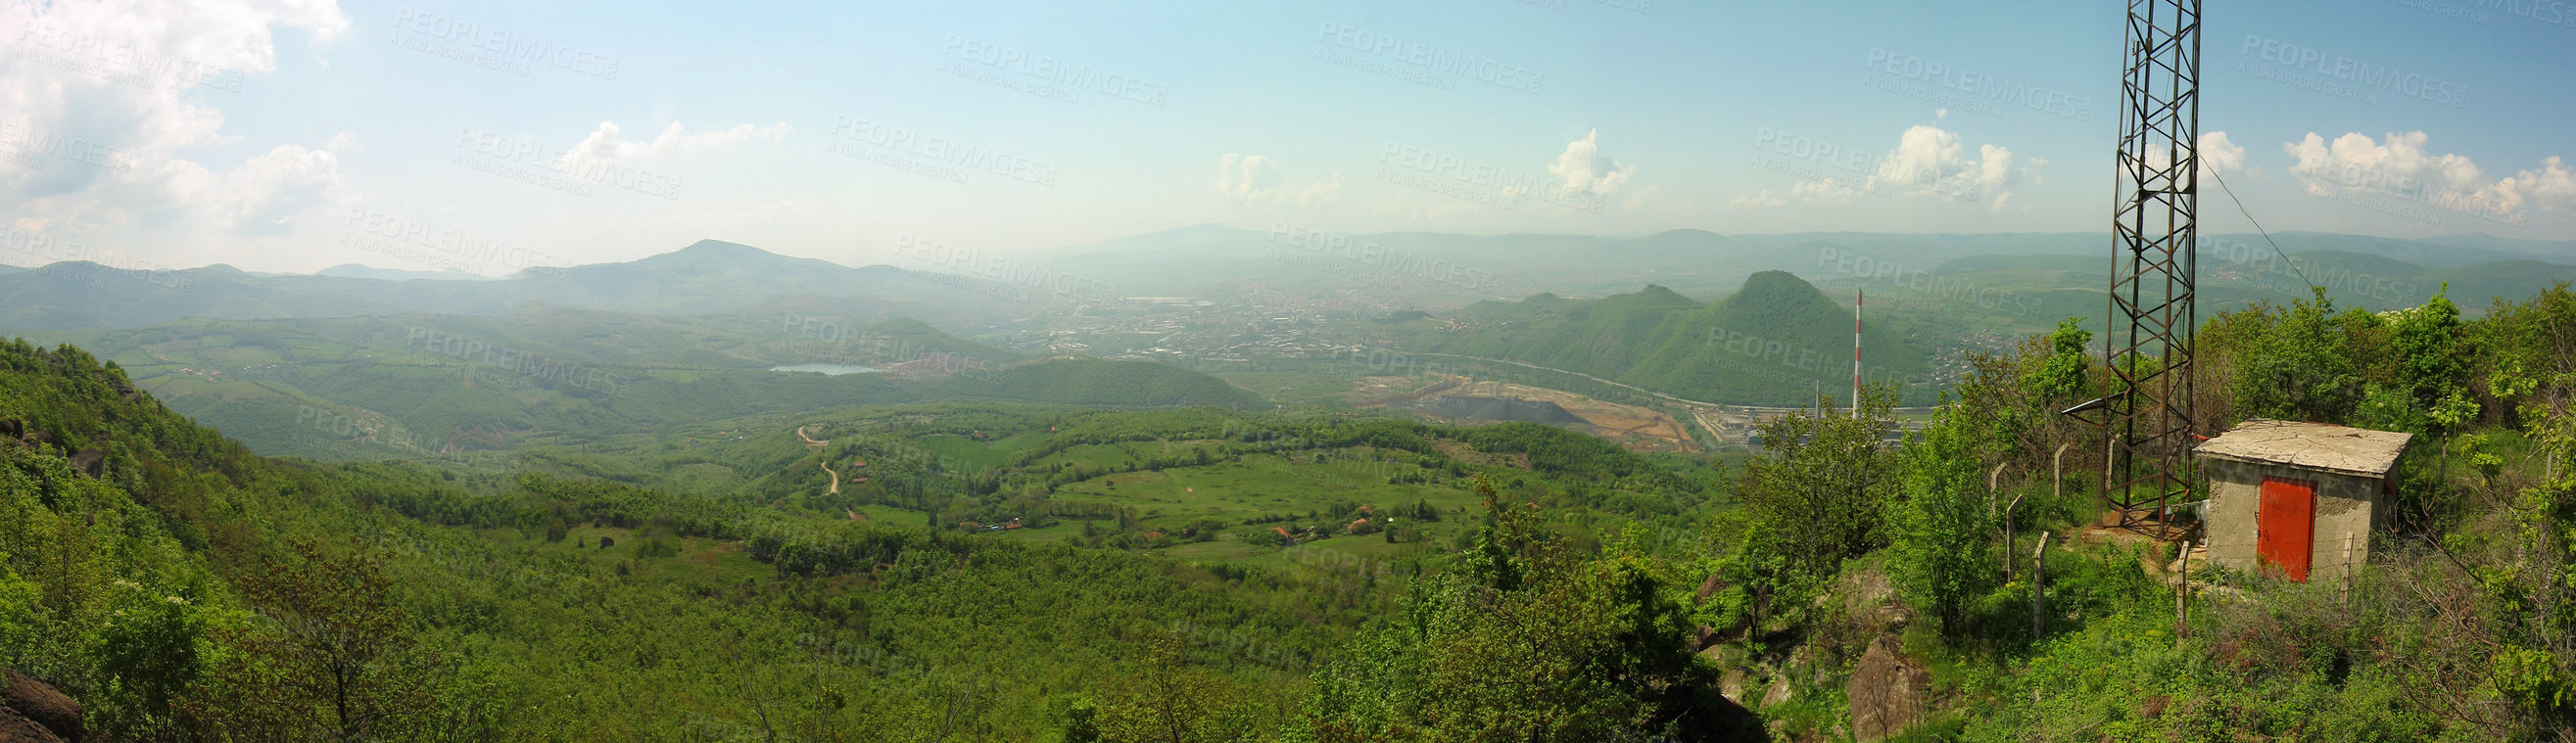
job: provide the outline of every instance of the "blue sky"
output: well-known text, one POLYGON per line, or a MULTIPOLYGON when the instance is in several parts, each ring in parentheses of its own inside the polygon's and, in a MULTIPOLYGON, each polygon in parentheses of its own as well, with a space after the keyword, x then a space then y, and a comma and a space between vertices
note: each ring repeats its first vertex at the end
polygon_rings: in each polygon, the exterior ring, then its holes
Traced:
MULTIPOLYGON (((2122 16, 2115 2, 1691 3, 1656 0, 1432 0, 1403 3, 742 3, 671 9, 624 3, 70 2, 0 10, 0 262, 26 266, 76 256, 116 265, 308 271, 343 263, 498 274, 528 265, 630 260, 712 237, 851 264, 885 262, 904 239, 1001 252, 1081 244, 1202 223, 1356 231, 1647 233, 1687 227, 1727 233, 2088 231, 2101 229, 2110 204, 2122 16)), ((2530 239, 2576 239, 2576 178, 2558 157, 2576 157, 2567 69, 2576 69, 2576 0, 2359 0, 2210 4, 2203 39, 2203 157, 2268 228, 2405 236, 2480 233, 2530 239)), ((2206 231, 2247 228, 2215 189, 2203 204, 2206 231)))

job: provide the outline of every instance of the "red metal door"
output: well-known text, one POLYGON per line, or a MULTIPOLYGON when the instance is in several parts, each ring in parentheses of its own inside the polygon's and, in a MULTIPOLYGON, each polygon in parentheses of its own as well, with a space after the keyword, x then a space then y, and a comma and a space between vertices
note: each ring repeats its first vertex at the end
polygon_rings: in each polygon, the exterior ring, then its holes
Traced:
POLYGON ((2293 581, 2306 582, 2313 552, 2313 522, 2316 483, 2311 480, 2296 480, 2266 476, 2261 486, 2258 516, 2257 557, 2268 573, 2275 571, 2293 581))

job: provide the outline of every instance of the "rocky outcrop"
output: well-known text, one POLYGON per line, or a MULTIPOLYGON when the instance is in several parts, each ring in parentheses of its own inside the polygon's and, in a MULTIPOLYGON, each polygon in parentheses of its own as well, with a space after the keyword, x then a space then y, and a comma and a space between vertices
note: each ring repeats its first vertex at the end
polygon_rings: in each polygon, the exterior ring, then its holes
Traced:
POLYGON ((0 707, 0 743, 66 743, 63 738, 54 734, 48 729, 5 707, 0 707))
POLYGON ((25 727, 0 720, 0 743, 22 740, 36 741, 57 740, 77 743, 83 739, 82 712, 78 702, 62 694, 49 685, 14 670, 6 670, 4 684, 0 684, 0 707, 5 707, 12 715, 35 725, 49 736, 30 737, 18 729, 25 727))
POLYGON ((105 453, 97 449, 82 449, 74 454, 69 460, 71 467, 75 470, 96 478, 103 475, 103 465, 105 453))
POLYGON ((1901 651, 1898 637, 1893 634, 1882 634, 1872 641, 1847 683, 1852 736, 1861 743, 1868 743, 1890 737, 1921 721, 1927 715, 1929 690, 1928 672, 1901 651))

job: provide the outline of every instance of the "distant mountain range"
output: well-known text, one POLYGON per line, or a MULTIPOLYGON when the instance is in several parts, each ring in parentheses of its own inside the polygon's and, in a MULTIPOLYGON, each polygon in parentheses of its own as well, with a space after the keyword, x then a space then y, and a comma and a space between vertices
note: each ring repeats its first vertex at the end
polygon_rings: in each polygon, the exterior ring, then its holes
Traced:
POLYGON ((0 273, 0 331, 128 328, 190 317, 241 320, 375 316, 423 313, 500 317, 534 302, 581 309, 668 315, 720 314, 797 296, 832 298, 841 314, 879 318, 907 316, 950 327, 973 325, 1025 312, 1020 303, 990 282, 886 266, 851 268, 819 260, 781 256, 740 244, 705 240, 678 251, 629 262, 527 271, 499 280, 342 266, 314 275, 259 275, 222 265, 167 271, 125 270, 87 262, 64 262, 30 270, 0 273))
MULTIPOLYGON (((1131 296, 1233 297, 1252 290, 1371 296, 1432 311, 1541 294, 1600 298, 1654 284, 1690 297, 1720 297, 1762 271, 1786 271, 1832 291, 1886 283, 1894 295, 1965 296, 1984 315, 2001 303, 2015 317, 2098 316, 2107 277, 2109 236, 2104 233, 1726 235, 1687 229, 1634 237, 1524 234, 1485 236, 1436 233, 1335 234, 1282 224, 1266 230, 1201 225, 1086 245, 993 255, 995 269, 972 276, 878 265, 854 268, 713 239, 631 262, 529 270, 504 279, 341 265, 313 275, 254 274, 226 266, 143 272, 74 261, 30 269, 0 267, 0 332, 138 327, 188 317, 231 319, 327 318, 425 313, 500 317, 531 303, 658 315, 719 314, 800 297, 824 300, 840 315, 917 318, 938 327, 967 328, 1028 316, 1039 308, 1131 296)), ((2576 279, 2576 243, 2465 236, 2413 240, 2319 233, 2204 235, 2200 252, 2206 308, 2305 296, 2308 281, 2324 285, 2346 304, 2384 308, 2419 302, 2448 281, 2456 301, 2475 310, 2490 296, 2525 296, 2558 280, 2576 279)), ((1993 329, 2025 330, 2017 321, 1993 329)))
MULTIPOLYGON (((2111 247, 2109 233, 1908 234, 1832 233, 1724 235, 1693 229, 1630 237, 1528 234, 1483 236, 1435 233, 1337 234, 1283 224, 1261 230, 1202 225, 1086 245, 1009 254, 1063 275, 1100 280, 1128 294, 1224 296, 1251 288, 1329 293, 1356 292, 1401 297, 1425 309, 1452 309, 1488 299, 1515 300, 1543 293, 1590 298, 1629 292, 1651 283, 1697 298, 1723 295, 1757 272, 1786 270, 1823 287, 1908 282, 1924 286, 1970 283, 1968 273, 2027 267, 2032 257, 2065 270, 2042 281, 2014 283, 2016 314, 2099 315, 2111 247)), ((2216 304, 2306 296, 2289 265, 2293 261, 2336 294, 2372 298, 2367 304, 2421 301, 2445 280, 2481 305, 2490 279, 2517 278, 2491 285, 2496 294, 2520 297, 2554 279, 2576 279, 2576 243, 2467 236, 2415 240, 2321 233, 2283 233, 2268 242, 2259 234, 2206 234, 2201 241, 2201 270, 2210 277, 2263 279, 2240 287, 2217 287, 2216 304), (2379 285, 2386 283, 2426 287, 2415 293, 2379 285)))

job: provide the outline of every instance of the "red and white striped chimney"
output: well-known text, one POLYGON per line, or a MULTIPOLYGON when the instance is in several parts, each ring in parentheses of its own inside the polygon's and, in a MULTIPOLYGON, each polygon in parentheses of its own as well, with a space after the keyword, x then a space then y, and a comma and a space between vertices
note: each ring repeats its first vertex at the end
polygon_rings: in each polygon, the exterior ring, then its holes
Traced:
POLYGON ((1862 384, 1862 364, 1861 349, 1862 327, 1862 309, 1865 298, 1865 290, 1856 289, 1855 306, 1855 316, 1854 372, 1852 382, 1852 392, 1851 403, 1853 420, 1859 420, 1860 411, 1862 384))

